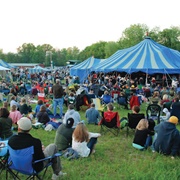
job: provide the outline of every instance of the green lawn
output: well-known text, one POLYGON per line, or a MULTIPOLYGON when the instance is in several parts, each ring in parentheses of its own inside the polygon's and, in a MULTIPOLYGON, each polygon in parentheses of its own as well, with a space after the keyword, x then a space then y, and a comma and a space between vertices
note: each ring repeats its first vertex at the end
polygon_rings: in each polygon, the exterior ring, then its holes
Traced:
MULTIPOLYGON (((86 180, 116 180, 120 179, 127 180, 133 179, 134 180, 176 180, 180 179, 179 158, 173 160, 169 157, 164 156, 157 153, 152 153, 150 149, 144 151, 140 151, 133 148, 132 143, 134 131, 130 131, 129 135, 130 136, 126 137, 126 129, 122 129, 118 138, 109 133, 107 133, 99 138, 96 147, 96 153, 87 158, 80 158, 76 160, 69 161, 61 156, 61 160, 63 167, 63 171, 67 173, 67 175, 61 179, 68 180, 77 180, 81 179, 86 180)), ((44 145, 47 145, 54 142, 55 131, 47 132, 42 129, 32 129, 31 134, 36 137, 41 139, 44 145)), ((90 132, 100 132, 100 127, 93 125, 86 125, 90 132)), ((127 116, 127 114, 130 110, 119 109, 116 105, 115 111, 117 109, 121 117, 127 116)), ((51 179, 52 172, 51 167, 47 173, 46 179, 48 180, 51 179)), ((143 104, 140 112, 145 112, 146 106, 147 105, 143 104)), ((84 111, 80 111, 81 117, 83 119, 85 119, 84 115, 84 111)), ((2 174, 0 179, 4 179, 2 174)), ((22 180, 25 178, 22 175, 22 180)))

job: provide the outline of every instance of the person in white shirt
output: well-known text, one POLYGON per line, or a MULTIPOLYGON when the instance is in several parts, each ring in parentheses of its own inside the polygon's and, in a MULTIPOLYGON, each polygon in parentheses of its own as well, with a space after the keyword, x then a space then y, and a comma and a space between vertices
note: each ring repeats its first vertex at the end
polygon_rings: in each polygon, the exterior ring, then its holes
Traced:
POLYGON ((165 115, 164 116, 160 116, 160 120, 161 122, 164 121, 168 121, 170 117, 170 113, 168 109, 166 107, 165 109, 164 107, 163 112, 165 115))
POLYGON ((101 136, 101 134, 100 133, 96 133, 88 132, 88 131, 84 123, 80 122, 76 127, 73 133, 72 140, 72 149, 73 149, 82 157, 88 157, 90 154, 95 152, 95 145, 97 142, 97 138, 101 136))

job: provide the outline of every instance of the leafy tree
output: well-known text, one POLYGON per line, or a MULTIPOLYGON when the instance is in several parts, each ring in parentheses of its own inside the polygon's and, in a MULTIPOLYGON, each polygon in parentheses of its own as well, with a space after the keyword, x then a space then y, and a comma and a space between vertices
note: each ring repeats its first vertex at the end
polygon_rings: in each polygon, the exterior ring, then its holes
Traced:
POLYGON ((171 27, 171 29, 165 29, 161 32, 159 33, 160 43, 163 44, 163 45, 173 49, 180 50, 180 27, 171 27))
POLYGON ((122 36, 119 41, 119 47, 122 49, 130 47, 135 45, 144 39, 144 38, 146 34, 149 30, 147 26, 144 24, 140 25, 142 24, 138 24, 136 25, 132 25, 128 28, 127 28, 123 31, 122 36))
POLYGON ((119 50, 119 44, 117 42, 109 41, 111 42, 107 42, 105 46, 105 55, 106 53, 105 58, 111 57, 110 56, 113 54, 118 50, 119 50))
POLYGON ((92 56, 93 56, 100 59, 105 59, 106 54, 105 53, 105 46, 107 42, 101 41, 100 42, 93 44, 92 45, 87 47, 82 51, 80 53, 80 60, 84 60, 92 56))
POLYGON ((17 50, 19 55, 21 56, 22 62, 26 62, 31 63, 33 62, 33 55, 36 48, 32 43, 26 44, 25 42, 20 48, 19 46, 17 50))
POLYGON ((159 37, 160 29, 159 27, 156 27, 152 29, 149 33, 149 37, 153 40, 157 42, 159 41, 159 37))
POLYGON ((5 59, 6 57, 7 56, 3 53, 3 49, 0 49, 0 59, 5 59))

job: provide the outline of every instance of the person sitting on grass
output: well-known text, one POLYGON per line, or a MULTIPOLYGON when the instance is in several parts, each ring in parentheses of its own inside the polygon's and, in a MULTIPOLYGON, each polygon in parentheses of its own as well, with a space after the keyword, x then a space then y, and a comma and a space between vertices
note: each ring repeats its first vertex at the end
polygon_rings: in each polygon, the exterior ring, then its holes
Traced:
POLYGON ((180 155, 180 133, 176 126, 178 123, 178 118, 175 116, 171 116, 168 121, 161 122, 161 123, 156 126, 155 127, 154 129, 157 134, 157 135, 154 141, 153 146, 154 150, 162 154, 166 155, 170 155, 173 160, 175 156, 180 155))
POLYGON ((8 140, 12 135, 13 137, 12 126, 12 120, 9 116, 9 113, 8 109, 4 108, 0 108, 0 140, 8 140))
POLYGON ((44 104, 42 100, 38 100, 37 104, 35 108, 35 117, 40 110, 40 107, 44 104))
POLYGON ((81 121, 81 118, 79 112, 75 111, 74 109, 74 105, 73 104, 69 104, 68 107, 68 109, 64 116, 63 121, 63 122, 65 125, 68 118, 73 118, 74 120, 73 128, 75 128, 77 124, 81 121))
POLYGON ((50 120, 50 119, 46 110, 46 106, 44 105, 43 104, 40 108, 40 110, 37 114, 36 116, 38 120, 38 122, 43 123, 41 124, 46 125, 50 120))
POLYGON ((88 131, 84 123, 80 122, 76 127, 73 133, 72 139, 72 149, 73 149, 82 157, 88 157, 90 154, 95 152, 95 145, 97 142, 97 138, 101 136, 101 134, 100 133, 96 133, 88 132, 88 131))
POLYGON ((21 115, 20 111, 17 110, 17 106, 16 105, 12 105, 9 116, 12 120, 13 124, 15 124, 16 125, 18 120, 22 117, 22 113, 21 115))
POLYGON ((88 124, 93 124, 98 125, 98 124, 100 117, 99 111, 95 109, 95 104, 93 103, 91 103, 91 107, 90 108, 86 110, 85 115, 86 119, 87 117, 88 124))
POLYGON ((30 112, 32 112, 32 107, 27 105, 26 99, 23 97, 22 99, 21 97, 20 107, 19 105, 19 110, 21 113, 22 114, 26 115, 30 112))
POLYGON ((67 118, 66 124, 64 124, 62 123, 58 128, 56 132, 54 143, 56 144, 59 151, 65 150, 70 147, 72 146, 72 136, 74 129, 73 127, 72 129, 73 123, 74 125, 74 120, 73 118, 69 118, 68 120, 67 118))
POLYGON ((154 135, 154 132, 148 129, 149 123, 147 119, 141 119, 136 127, 135 136, 134 135, 133 145, 132 143, 133 147, 134 147, 141 150, 146 149, 150 146, 152 145, 152 135, 154 135))

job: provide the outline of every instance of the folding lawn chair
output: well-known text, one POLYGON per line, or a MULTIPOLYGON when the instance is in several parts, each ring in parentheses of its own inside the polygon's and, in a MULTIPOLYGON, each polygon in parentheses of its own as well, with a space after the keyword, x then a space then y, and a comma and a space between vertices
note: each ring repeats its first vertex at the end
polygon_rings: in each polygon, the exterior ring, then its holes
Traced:
POLYGON ((8 141, 0 141, 0 176, 3 170, 6 170, 7 161, 8 157, 8 150, 7 145, 8 141))
POLYGON ((27 84, 29 83, 25 84, 25 87, 27 94, 31 94, 32 92, 32 88, 31 84, 27 84))
POLYGON ((41 100, 45 103, 49 102, 49 100, 45 98, 45 93, 38 93, 38 100, 41 100))
POLYGON ((105 112, 104 111, 103 116, 100 122, 99 123, 100 127, 101 125, 101 133, 104 133, 108 131, 115 135, 116 136, 118 136, 120 131, 120 121, 119 117, 118 112, 111 112, 107 111, 109 112, 105 112))
POLYGON ((98 98, 93 98, 92 100, 95 105, 95 109, 101 112, 105 111, 104 110, 104 106, 101 104, 101 100, 98 98))
POLYGON ((161 107, 157 104, 152 104, 148 105, 148 106, 146 110, 146 114, 148 121, 150 119, 157 120, 157 123, 160 123, 161 107))
POLYGON ((34 179, 36 178, 40 180, 43 180, 47 171, 48 167, 52 165, 52 160, 56 157, 58 157, 62 155, 59 153, 54 154, 53 156, 49 156, 49 157, 34 161, 33 160, 34 148, 33 146, 26 148, 18 150, 15 150, 8 146, 9 154, 8 165, 8 169, 13 179, 18 179, 20 180, 19 173, 28 176, 26 179, 34 179), (46 162, 44 165, 43 169, 39 172, 36 172, 33 166, 41 162, 46 162), (41 171, 43 173, 40 175, 41 171))
POLYGON ((140 120, 145 118, 145 115, 142 113, 136 114, 132 113, 128 113, 128 118, 127 129, 126 136, 128 136, 129 132, 129 128, 133 130, 135 130, 137 125, 138 124, 140 120))

